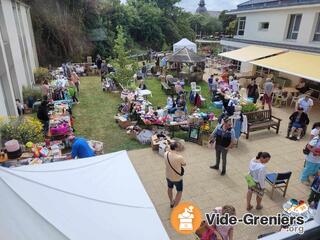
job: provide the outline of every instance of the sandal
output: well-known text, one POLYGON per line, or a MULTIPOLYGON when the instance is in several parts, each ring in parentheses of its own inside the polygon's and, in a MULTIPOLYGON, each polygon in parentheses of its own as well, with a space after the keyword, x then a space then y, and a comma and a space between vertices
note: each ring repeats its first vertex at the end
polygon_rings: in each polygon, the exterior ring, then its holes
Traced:
POLYGON ((251 204, 248 208, 247 206, 247 211, 250 211, 253 207, 251 204))
POLYGON ((261 204, 260 206, 256 206, 256 210, 260 210, 264 208, 263 207, 261 204))

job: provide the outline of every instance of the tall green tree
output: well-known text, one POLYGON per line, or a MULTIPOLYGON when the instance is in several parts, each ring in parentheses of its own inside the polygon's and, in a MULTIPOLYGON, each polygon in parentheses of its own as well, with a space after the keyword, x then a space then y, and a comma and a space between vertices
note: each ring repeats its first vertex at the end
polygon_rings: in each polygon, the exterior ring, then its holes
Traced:
POLYGON ((227 12, 227 10, 223 10, 220 14, 219 16, 219 20, 222 22, 222 26, 223 30, 227 30, 228 27, 232 21, 236 20, 236 15, 232 15, 226 14, 227 12))
POLYGON ((112 65, 115 67, 116 71, 113 76, 116 82, 121 83, 124 87, 129 88, 131 88, 134 84, 133 77, 136 72, 138 68, 136 61, 132 60, 128 57, 130 52, 126 50, 125 46, 126 44, 126 40, 123 28, 122 26, 117 26, 117 36, 115 40, 114 50, 115 58, 111 60, 112 65))

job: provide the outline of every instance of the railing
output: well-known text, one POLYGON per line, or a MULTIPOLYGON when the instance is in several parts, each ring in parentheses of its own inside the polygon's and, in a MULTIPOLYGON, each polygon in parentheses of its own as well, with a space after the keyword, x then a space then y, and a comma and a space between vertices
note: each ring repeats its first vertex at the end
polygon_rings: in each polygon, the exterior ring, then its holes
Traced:
POLYGON ((265 2, 248 4, 244 3, 237 6, 237 9, 231 11, 231 12, 234 11, 251 10, 256 9, 273 8, 278 7, 287 7, 300 5, 313 4, 320 4, 320 0, 280 0, 272 1, 268 0, 270 1, 265 2))
POLYGON ((260 45, 278 48, 290 49, 293 50, 309 52, 316 53, 320 54, 320 47, 313 47, 297 45, 293 45, 281 43, 277 43, 260 41, 250 40, 235 38, 227 38, 225 37, 220 40, 224 41, 228 41, 237 42, 248 44, 260 45))

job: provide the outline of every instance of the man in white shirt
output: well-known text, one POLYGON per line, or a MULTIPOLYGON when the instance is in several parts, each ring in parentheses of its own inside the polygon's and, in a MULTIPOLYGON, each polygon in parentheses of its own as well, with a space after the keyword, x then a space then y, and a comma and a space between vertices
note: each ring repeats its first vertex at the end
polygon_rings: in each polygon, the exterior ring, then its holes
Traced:
POLYGON ((311 100, 310 96, 306 95, 304 97, 300 98, 298 102, 298 106, 296 107, 300 107, 303 108, 304 112, 308 114, 308 113, 311 109, 311 108, 313 105, 314 104, 312 98, 311 100))

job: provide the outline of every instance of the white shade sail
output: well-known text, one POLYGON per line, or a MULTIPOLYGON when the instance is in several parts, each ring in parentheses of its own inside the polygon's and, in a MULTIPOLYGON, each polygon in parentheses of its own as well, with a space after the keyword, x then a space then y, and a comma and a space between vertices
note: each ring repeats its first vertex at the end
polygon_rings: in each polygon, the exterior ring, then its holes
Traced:
POLYGON ((73 160, 40 165, 28 166, 10 169, 0 167, 0 189, 1 193, 0 216, 0 239, 11 240, 25 239, 29 240, 57 240, 72 239, 76 240, 101 239, 115 239, 119 240, 136 239, 154 239, 165 240, 169 238, 159 218, 155 209, 125 151, 99 156, 93 158, 73 160))

